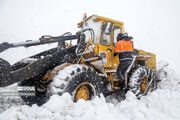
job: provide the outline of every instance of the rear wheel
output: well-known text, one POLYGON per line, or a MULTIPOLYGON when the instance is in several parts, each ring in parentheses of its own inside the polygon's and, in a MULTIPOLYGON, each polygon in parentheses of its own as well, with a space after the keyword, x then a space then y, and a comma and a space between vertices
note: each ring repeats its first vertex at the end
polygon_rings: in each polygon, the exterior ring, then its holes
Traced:
POLYGON ((130 76, 129 86, 132 92, 134 92, 137 96, 141 95, 145 95, 149 92, 151 92, 156 89, 157 85, 156 84, 155 76, 155 72, 150 69, 151 68, 145 67, 140 67, 133 72, 131 78, 130 76))
POLYGON ((67 67, 62 70, 60 70, 57 76, 55 76, 53 80, 50 84, 50 92, 53 94, 64 94, 62 93, 67 92, 73 97, 73 101, 78 101, 79 99, 90 100, 102 92, 102 88, 101 79, 94 70, 84 65, 75 64, 77 65, 72 65, 67 67))

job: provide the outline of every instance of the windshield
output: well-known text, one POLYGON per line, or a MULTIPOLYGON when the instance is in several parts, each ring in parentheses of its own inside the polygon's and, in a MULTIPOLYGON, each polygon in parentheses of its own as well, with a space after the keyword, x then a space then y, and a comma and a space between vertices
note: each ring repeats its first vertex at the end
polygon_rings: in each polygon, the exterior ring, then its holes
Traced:
MULTIPOLYGON (((81 30, 89 29, 89 28, 93 29, 94 33, 94 43, 97 43, 99 35, 101 24, 101 22, 97 22, 93 21, 92 17, 90 20, 89 18, 89 20, 85 22, 81 28, 81 30)), ((90 31, 86 31, 85 33, 86 37, 86 42, 88 42, 90 38, 93 40, 93 38, 91 38, 91 34, 90 31)))

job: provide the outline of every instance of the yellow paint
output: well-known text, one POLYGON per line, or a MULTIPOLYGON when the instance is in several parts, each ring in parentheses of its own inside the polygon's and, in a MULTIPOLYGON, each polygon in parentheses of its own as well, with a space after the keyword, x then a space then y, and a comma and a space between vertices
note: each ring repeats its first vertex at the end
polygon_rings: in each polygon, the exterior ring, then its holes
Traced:
MULTIPOLYGON (((112 33, 111 31, 110 38, 111 40, 109 45, 103 45, 101 42, 101 35, 102 31, 100 28, 99 32, 100 31, 99 37, 98 35, 98 40, 96 44, 94 44, 95 46, 95 53, 99 55, 103 54, 107 55, 106 56, 105 55, 106 59, 104 59, 104 66, 106 70, 111 69, 115 69, 117 66, 119 62, 118 57, 117 55, 115 58, 113 56, 115 47, 114 44, 114 39, 115 39, 117 38, 114 38, 113 31, 114 27, 117 26, 122 29, 121 30, 123 33, 124 31, 123 23, 121 22, 120 22, 106 18, 105 17, 95 16, 97 19, 97 21, 101 21, 102 23, 103 24, 107 22, 112 22, 113 24, 112 33)), ((92 44, 92 40, 90 38, 89 43, 92 44)), ((87 17, 86 21, 89 20, 92 16, 88 18, 87 17)), ((83 24, 83 23, 84 22, 80 23, 83 24)))
MULTIPOLYGON (((114 41, 114 33, 113 31, 115 26, 117 26, 121 28, 121 32, 124 33, 124 26, 123 28, 124 23, 122 22, 121 22, 107 18, 96 15, 93 15, 87 18, 83 21, 81 21, 78 25, 78 27, 82 27, 83 23, 84 25, 85 21, 87 21, 91 19, 92 19, 96 22, 101 22, 102 25, 107 22, 111 22, 113 23, 112 30, 110 36, 110 40, 111 38, 110 44, 106 45, 103 45, 101 42, 102 31, 100 27, 99 32, 97 43, 93 43, 91 39, 89 40, 89 44, 94 44, 95 46, 94 50, 96 54, 100 56, 100 53, 102 53, 106 54, 107 61, 106 62, 108 63, 104 63, 105 72, 106 71, 115 71, 119 64, 119 60, 118 55, 115 57, 113 56, 115 48, 114 41)), ((155 71, 156 69, 156 55, 152 53, 144 51, 145 50, 138 50, 138 53, 142 55, 149 55, 150 57, 151 58, 140 56, 142 57, 137 57, 136 60, 139 60, 146 61, 146 66, 155 71)), ((119 86, 119 82, 116 81, 118 80, 114 78, 114 72, 108 72, 108 77, 107 75, 108 80, 110 80, 112 84, 112 91, 115 90, 114 87, 118 87, 119 86)), ((141 86, 143 90, 147 87, 143 85, 141 86)))
POLYGON ((85 86, 81 86, 80 90, 78 90, 76 94, 76 98, 75 101, 78 101, 79 99, 83 99, 87 101, 89 98, 89 91, 87 87, 85 86))
POLYGON ((147 64, 148 67, 155 71, 156 69, 156 55, 152 53, 147 52, 149 53, 147 54, 151 56, 151 57, 152 58, 148 59, 147 64))
POLYGON ((151 57, 147 59, 148 58, 137 58, 137 60, 147 60, 147 67, 148 67, 154 71, 156 70, 156 55, 152 53, 148 52, 146 52, 143 50, 138 50, 138 53, 142 55, 148 55, 151 57))
POLYGON ((73 46, 72 43, 65 42, 65 46, 68 47, 72 47, 73 46))
POLYGON ((140 86, 141 88, 141 92, 143 92, 144 93, 148 86, 148 82, 147 77, 145 77, 141 80, 142 82, 140 86))
POLYGON ((86 100, 86 101, 90 99, 90 92, 88 87, 86 86, 91 84, 88 82, 84 82, 82 83, 76 87, 75 92, 76 90, 75 97, 75 102, 76 102, 80 99, 86 100))

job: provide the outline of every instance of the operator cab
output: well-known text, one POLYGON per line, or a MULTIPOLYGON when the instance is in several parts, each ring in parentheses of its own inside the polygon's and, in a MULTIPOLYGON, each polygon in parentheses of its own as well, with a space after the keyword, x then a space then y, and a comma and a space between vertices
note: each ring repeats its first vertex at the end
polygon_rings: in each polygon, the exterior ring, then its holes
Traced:
POLYGON ((83 21, 78 24, 78 27, 82 30, 88 29, 92 29, 93 31, 93 33, 87 31, 86 33, 85 31, 86 36, 89 36, 85 38, 87 43, 91 41, 92 39, 92 43, 96 45, 95 50, 96 54, 100 56, 103 60, 104 67, 106 70, 106 72, 109 68, 109 70, 116 69, 119 62, 118 59, 118 55, 114 60, 113 57, 115 46, 117 42, 116 38, 119 33, 124 32, 123 23, 118 21, 117 21, 107 18, 95 15, 93 15, 89 17, 84 19, 83 21))

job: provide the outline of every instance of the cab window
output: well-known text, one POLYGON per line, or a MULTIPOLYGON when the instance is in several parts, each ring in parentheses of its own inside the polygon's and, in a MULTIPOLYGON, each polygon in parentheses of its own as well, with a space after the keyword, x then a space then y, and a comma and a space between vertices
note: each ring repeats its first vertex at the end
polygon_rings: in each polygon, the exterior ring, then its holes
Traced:
POLYGON ((117 38, 116 40, 118 34, 121 33, 121 28, 119 26, 115 26, 113 32, 114 37, 113 35, 114 42, 114 46, 115 46, 117 42, 117 38))
POLYGON ((101 37, 101 41, 100 41, 102 45, 110 45, 111 41, 111 32, 112 24, 111 23, 109 24, 110 23, 106 23, 102 25, 102 30, 101 37), (109 32, 109 34, 107 34, 107 29, 111 30, 109 32))

